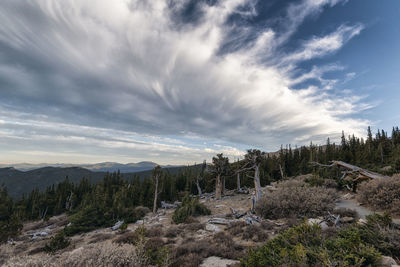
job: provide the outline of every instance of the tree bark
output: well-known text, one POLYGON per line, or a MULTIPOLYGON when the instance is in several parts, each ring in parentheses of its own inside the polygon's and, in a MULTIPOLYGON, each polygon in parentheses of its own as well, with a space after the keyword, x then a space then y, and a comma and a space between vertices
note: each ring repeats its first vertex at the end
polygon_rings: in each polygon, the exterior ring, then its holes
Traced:
POLYGON ((154 202, 153 205, 153 214, 156 214, 157 208, 157 202, 158 192, 158 188, 159 178, 157 174, 155 178, 156 179, 155 184, 154 202))
POLYGON ((199 182, 198 178, 196 181, 197 191, 198 189, 198 195, 201 196, 202 194, 202 192, 199 182))
POLYGON ((219 174, 218 174, 216 178, 216 199, 220 199, 221 197, 221 178, 219 174))
POLYGON ((255 165, 254 183, 255 187, 255 197, 257 202, 261 197, 262 196, 260 180, 260 175, 259 166, 257 165, 255 165))
POLYGON ((283 169, 282 168, 281 164, 279 164, 280 172, 282 180, 283 179, 284 179, 283 169))

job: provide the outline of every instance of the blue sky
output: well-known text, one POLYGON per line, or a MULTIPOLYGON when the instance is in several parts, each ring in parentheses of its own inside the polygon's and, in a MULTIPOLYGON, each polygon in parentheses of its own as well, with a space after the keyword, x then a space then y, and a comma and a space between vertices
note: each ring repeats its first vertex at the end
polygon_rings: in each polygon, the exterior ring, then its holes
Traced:
POLYGON ((0 157, 0 163, 91 163, 105 161, 132 162, 150 160, 163 164, 185 164, 203 161, 222 151, 232 159, 241 157, 247 148, 257 148, 267 151, 276 151, 282 144, 303 145, 312 141, 321 145, 328 137, 337 141, 342 131, 364 137, 368 126, 388 130, 399 122, 400 77, 400 2, 396 0, 298 0, 288 1, 224 0, 175 0, 120 0, 110 1, 68 0, 64 1, 46 0, 3 0, 0 10, 0 157))

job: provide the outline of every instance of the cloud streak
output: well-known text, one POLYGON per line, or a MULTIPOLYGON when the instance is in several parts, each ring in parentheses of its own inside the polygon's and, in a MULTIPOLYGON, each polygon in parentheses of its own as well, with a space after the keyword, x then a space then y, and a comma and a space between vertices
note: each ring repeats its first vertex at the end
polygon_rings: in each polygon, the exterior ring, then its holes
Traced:
MULTIPOLYGON (((30 139, 33 152, 45 142, 60 142, 59 153, 69 146, 74 147, 74 154, 89 154, 89 146, 110 156, 125 148, 126 157, 135 158, 148 151, 154 154, 162 153, 161 163, 177 163, 168 158, 168 152, 181 156, 193 154, 192 160, 198 160, 218 150, 205 146, 193 147, 200 139, 212 145, 222 143, 228 147, 224 152, 235 157, 243 147, 255 146, 267 150, 273 150, 285 143, 305 143, 312 139, 317 142, 331 136, 335 137, 343 130, 359 135, 368 122, 353 117, 361 107, 368 108, 361 98, 329 92, 325 88, 312 86, 295 90, 291 86, 300 80, 294 77, 298 63, 334 53, 363 30, 363 25, 341 25, 334 32, 323 36, 312 36, 293 52, 283 51, 283 45, 306 17, 318 14, 327 6, 333 6, 343 1, 305 0, 296 5, 290 5, 287 10, 288 21, 280 32, 269 27, 257 32, 255 41, 244 41, 255 34, 249 27, 227 24, 233 14, 247 17, 256 16, 255 1, 245 0, 222 0, 212 5, 202 3, 198 5, 200 17, 192 24, 177 19, 183 12, 188 1, 181 0, 172 5, 166 0, 143 1, 139 0, 92 1, 4 0, 0 8, 0 75, 2 118, 2 140, 10 140, 9 149, 22 149, 12 136, 30 139), (243 37, 232 51, 220 52, 234 31, 243 37), (172 144, 146 139, 144 144, 137 141, 146 135, 160 138, 174 136, 172 144), (249 12, 242 12, 243 7, 248 7, 249 12), (186 140, 180 145, 174 143, 186 140), (87 149, 79 149, 83 144, 87 149)), ((321 81, 324 72, 316 68, 307 78, 321 81)))

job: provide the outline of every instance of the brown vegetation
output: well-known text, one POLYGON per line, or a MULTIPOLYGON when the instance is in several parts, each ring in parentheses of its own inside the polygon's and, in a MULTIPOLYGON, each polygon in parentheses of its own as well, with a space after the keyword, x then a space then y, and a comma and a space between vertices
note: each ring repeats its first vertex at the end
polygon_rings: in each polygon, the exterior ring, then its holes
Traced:
POLYGON ((300 218, 305 217, 313 217, 327 214, 328 211, 332 211, 335 205, 335 201, 338 199, 338 195, 335 190, 317 186, 313 187, 306 185, 302 180, 290 180, 282 183, 278 186, 277 190, 266 195, 257 203, 256 210, 259 215, 265 218, 275 219, 282 218, 295 217, 300 218))
POLYGON ((391 213, 394 215, 400 215, 400 175, 394 175, 393 177, 386 179, 375 179, 360 185, 357 198, 361 203, 367 204, 373 208, 377 210, 383 210, 391 213))
POLYGON ((72 251, 56 255, 46 254, 13 257, 6 259, 2 263, 0 260, 0 264, 5 267, 9 266, 40 267, 53 267, 59 266, 63 267, 72 266, 139 266, 139 263, 144 262, 136 254, 134 246, 126 244, 120 245, 114 244, 110 242, 106 242, 88 246, 84 248, 79 248, 72 251))

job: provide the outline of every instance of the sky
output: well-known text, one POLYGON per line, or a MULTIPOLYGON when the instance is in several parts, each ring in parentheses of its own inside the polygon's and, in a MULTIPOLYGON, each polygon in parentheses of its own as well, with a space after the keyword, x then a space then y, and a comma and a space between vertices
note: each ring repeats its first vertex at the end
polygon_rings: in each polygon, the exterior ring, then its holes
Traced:
POLYGON ((275 152, 282 145, 324 144, 328 137, 337 142, 343 130, 348 135, 365 136, 367 127, 389 130, 399 122, 400 78, 400 0, 267 0, 112 0, 2 0, 0 7, 0 163, 91 163, 109 161, 125 163, 151 160, 160 164, 187 164, 209 160, 217 153, 223 153, 233 159, 241 157, 249 147, 275 152))

